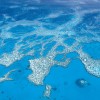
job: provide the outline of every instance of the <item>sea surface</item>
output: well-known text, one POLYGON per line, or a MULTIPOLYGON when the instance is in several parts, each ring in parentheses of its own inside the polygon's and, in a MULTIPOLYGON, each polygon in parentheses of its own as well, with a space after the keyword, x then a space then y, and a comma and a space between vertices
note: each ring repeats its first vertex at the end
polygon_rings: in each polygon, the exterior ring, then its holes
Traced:
POLYGON ((0 100, 100 100, 100 1, 98 0, 39 0, 0 0, 0 100))

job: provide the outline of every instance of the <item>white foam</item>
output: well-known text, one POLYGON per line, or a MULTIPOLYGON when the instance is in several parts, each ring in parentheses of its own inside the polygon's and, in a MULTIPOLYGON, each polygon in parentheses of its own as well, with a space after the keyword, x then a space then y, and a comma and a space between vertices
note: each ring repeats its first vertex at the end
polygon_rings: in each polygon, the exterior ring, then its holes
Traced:
POLYGON ((98 77, 100 77, 100 60, 96 60, 92 59, 89 55, 85 53, 81 50, 79 50, 78 53, 80 54, 80 58, 83 63, 84 64, 87 71, 92 74, 98 77))
POLYGON ((62 15, 63 13, 63 11, 58 11, 60 12, 51 13, 46 17, 44 18, 56 18, 62 15))
MULTIPOLYGON (((1 27, 0 28, 3 31, 0 33, 0 37, 4 40, 8 39, 9 38, 18 39, 18 40, 15 44, 14 50, 10 53, 5 53, 1 55, 0 56, 0 64, 7 66, 7 67, 14 63, 15 61, 19 60, 27 55, 33 55, 34 57, 34 52, 35 52, 33 48, 32 47, 38 44, 42 44, 42 48, 40 52, 41 54, 41 56, 37 59, 32 59, 28 62, 30 62, 30 69, 34 72, 27 78, 30 78, 28 79, 38 85, 41 84, 43 84, 43 81, 45 77, 49 72, 50 68, 55 64, 63 66, 67 66, 69 63, 71 59, 67 59, 63 62, 54 61, 54 57, 57 56, 55 55, 60 53, 55 51, 55 50, 58 45, 61 45, 65 47, 65 50, 62 52, 66 54, 70 52, 75 51, 79 53, 80 54, 80 58, 84 64, 87 70, 88 71, 96 76, 100 77, 100 72, 99 68, 100 64, 99 61, 91 59, 91 58, 82 51, 78 51, 77 49, 81 42, 85 42, 86 43, 95 40, 100 42, 100 37, 99 39, 98 35, 94 35, 96 36, 92 38, 91 39, 85 36, 83 37, 77 37, 76 34, 77 34, 74 30, 73 28, 79 24, 83 19, 84 15, 90 13, 98 12, 100 10, 89 10, 87 11, 77 12, 73 13, 73 17, 70 21, 65 23, 65 24, 58 26, 56 26, 57 28, 53 30, 49 30, 44 28, 43 26, 47 24, 46 23, 40 22, 39 19, 38 19, 34 21, 22 20, 14 22, 11 22, 1 27), (13 35, 13 33, 7 31, 10 29, 18 25, 28 26, 32 26, 36 29, 35 30, 29 33, 23 34, 20 38, 13 35), (30 42, 29 40, 24 41, 24 40, 26 37, 34 35, 34 34, 38 35, 36 37, 40 36, 44 36, 44 37, 49 35, 53 35, 54 37, 50 39, 47 40, 49 41, 41 40, 41 39, 37 41, 34 40, 30 42), (43 57, 43 53, 45 44, 52 42, 52 41, 56 41, 56 45, 52 48, 46 56, 47 57, 43 57), (72 46, 68 46, 68 45, 63 43, 64 39, 63 37, 62 39, 62 35, 68 35, 68 37, 70 37, 76 40, 76 41, 72 46), (32 48, 29 52, 24 53, 25 50, 29 49, 32 48), (96 65, 98 67, 93 67, 96 65)), ((64 12, 60 11, 55 14, 57 15, 52 14, 48 16, 48 15, 45 17, 50 18, 54 18, 59 16, 64 12)), ((75 10, 77 10, 76 8, 75 10)), ((2 41, 1 43, 3 43, 2 41)))
POLYGON ((50 68, 54 63, 51 59, 47 58, 38 58, 40 59, 29 60, 30 64, 30 67, 33 72, 30 76, 29 74, 29 78, 28 76, 29 80, 30 80, 36 84, 36 85, 43 84, 44 77, 49 73, 49 70, 50 68))
POLYGON ((18 53, 20 52, 14 51, 13 52, 8 54, 4 53, 0 59, 0 64, 5 65, 7 67, 14 63, 16 61, 21 59, 23 55, 21 54, 18 53))
POLYGON ((52 87, 50 85, 46 85, 46 88, 44 94, 45 97, 50 97, 52 87))
POLYGON ((9 79, 9 75, 14 71, 16 71, 16 69, 12 70, 8 72, 4 75, 5 76, 0 78, 0 83, 6 81, 10 81, 14 79, 10 78, 9 79))

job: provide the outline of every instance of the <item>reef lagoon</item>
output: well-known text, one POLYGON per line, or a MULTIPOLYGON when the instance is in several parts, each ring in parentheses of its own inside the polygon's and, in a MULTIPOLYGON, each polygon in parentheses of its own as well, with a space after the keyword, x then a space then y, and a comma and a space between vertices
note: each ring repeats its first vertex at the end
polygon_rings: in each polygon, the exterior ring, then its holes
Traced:
POLYGON ((100 1, 98 0, 7 0, 0 0, 0 100, 100 100, 100 1))

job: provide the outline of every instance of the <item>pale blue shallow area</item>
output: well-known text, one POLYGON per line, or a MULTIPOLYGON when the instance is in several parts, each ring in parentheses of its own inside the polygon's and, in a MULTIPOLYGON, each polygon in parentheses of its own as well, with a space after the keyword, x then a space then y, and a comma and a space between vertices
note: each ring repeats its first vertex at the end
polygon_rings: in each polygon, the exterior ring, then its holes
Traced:
POLYGON ((11 74, 10 77, 14 78, 14 80, 12 81, 8 81, 0 83, 0 100, 23 100, 21 99, 28 100, 34 100, 32 99, 39 100, 49 100, 47 99, 54 100, 85 100, 83 99, 87 100, 89 99, 94 100, 98 100, 100 97, 100 88, 99 83, 100 85, 100 79, 94 76, 89 74, 85 69, 84 66, 80 60, 76 58, 76 59, 71 61, 71 62, 68 66, 68 68, 64 68, 60 66, 55 65, 53 68, 51 68, 49 75, 47 75, 44 81, 44 85, 42 86, 37 86, 35 85, 26 78, 31 72, 27 67, 28 67, 28 64, 27 59, 29 58, 25 58, 20 61, 15 63, 9 68, 6 69, 2 66, 0 66, 0 71, 1 75, 6 72, 10 70, 14 67, 14 68, 18 68, 19 64, 20 66, 20 67, 18 71, 11 74), (52 90, 50 98, 47 98, 43 96, 43 95, 45 88, 45 84, 49 84, 52 86, 52 90), (88 81, 89 85, 84 87, 81 87, 76 84, 76 81, 79 79, 84 79, 88 81), (23 63, 24 61, 24 64, 22 64, 23 63), (21 65, 20 64, 21 62, 21 65))

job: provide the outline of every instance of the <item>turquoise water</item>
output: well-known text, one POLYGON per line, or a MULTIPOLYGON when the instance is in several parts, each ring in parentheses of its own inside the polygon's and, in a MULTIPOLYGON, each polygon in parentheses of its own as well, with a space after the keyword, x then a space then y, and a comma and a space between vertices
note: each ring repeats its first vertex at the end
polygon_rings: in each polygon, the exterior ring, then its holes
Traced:
POLYGON ((100 6, 99 8, 100 3, 99 0, 94 0, 90 1, 84 0, 84 2, 81 0, 74 1, 62 0, 55 0, 51 1, 45 0, 28 0, 22 1, 16 0, 14 1, 10 0, 9 2, 5 0, 0 0, 0 100, 99 100, 100 98, 100 6))

